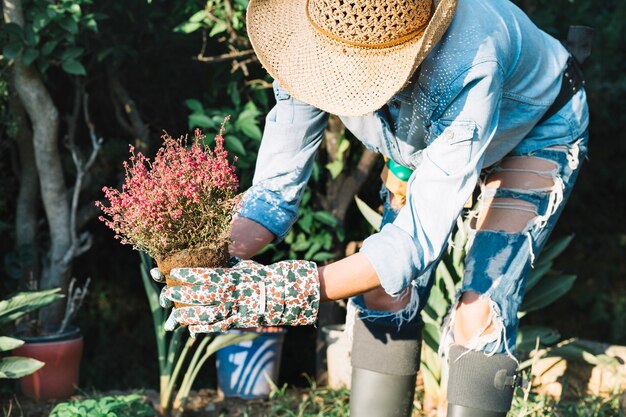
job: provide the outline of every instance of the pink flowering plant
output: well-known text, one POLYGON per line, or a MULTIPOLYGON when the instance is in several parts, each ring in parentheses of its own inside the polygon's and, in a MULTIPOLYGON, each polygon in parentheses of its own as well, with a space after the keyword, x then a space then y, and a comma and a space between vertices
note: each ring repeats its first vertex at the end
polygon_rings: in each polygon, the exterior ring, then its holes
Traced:
POLYGON ((122 244, 128 244, 156 259, 162 258, 183 250, 224 247, 229 240, 230 222, 236 208, 238 181, 234 166, 228 160, 228 152, 224 149, 223 126, 216 136, 214 149, 204 144, 205 137, 199 129, 195 129, 193 141, 190 145, 186 135, 176 139, 167 134, 162 135, 163 143, 152 161, 130 145, 130 159, 124 162, 125 180, 121 190, 109 187, 103 187, 105 197, 109 202, 108 206, 100 202, 95 203, 104 212, 100 219, 115 232, 115 238, 120 240, 122 244))

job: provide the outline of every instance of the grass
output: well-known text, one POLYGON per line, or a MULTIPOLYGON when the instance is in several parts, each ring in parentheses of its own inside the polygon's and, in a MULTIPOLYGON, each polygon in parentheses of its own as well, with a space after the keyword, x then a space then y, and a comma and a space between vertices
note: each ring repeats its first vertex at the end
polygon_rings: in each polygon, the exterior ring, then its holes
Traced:
MULTIPOLYGON (((296 390, 285 387, 280 388, 276 387, 271 395, 271 400, 267 404, 267 409, 259 414, 259 410, 240 410, 242 417, 349 417, 349 391, 345 389, 339 390, 334 390, 324 387, 318 387, 313 382, 309 388, 296 390)), ((566 400, 558 401, 539 395, 530 393, 526 399, 523 395, 516 396, 509 417, 626 417, 619 404, 623 394, 617 393, 607 398, 596 397, 590 396, 573 400, 566 400)), ((429 417, 420 410, 422 392, 417 391, 413 417, 429 417)), ((220 417, 229 417, 223 413, 220 417)))

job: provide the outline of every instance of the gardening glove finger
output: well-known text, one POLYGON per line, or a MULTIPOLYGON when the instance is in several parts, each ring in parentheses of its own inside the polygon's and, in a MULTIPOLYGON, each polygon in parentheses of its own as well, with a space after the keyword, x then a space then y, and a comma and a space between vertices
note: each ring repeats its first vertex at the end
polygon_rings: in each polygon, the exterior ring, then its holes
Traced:
POLYGON ((236 323, 240 320, 240 316, 234 315, 223 320, 210 324, 201 324, 193 325, 189 326, 189 329, 191 337, 195 337, 199 333, 214 333, 223 332, 234 327, 236 323))
POLYGON ((225 319, 227 313, 225 310, 218 307, 208 307, 198 306, 190 307, 186 306, 173 309, 164 325, 165 330, 168 331, 173 330, 180 325, 186 326, 202 324, 208 322, 216 322, 225 319))
POLYGON ((170 308, 175 304, 169 299, 168 299, 165 293, 166 292, 168 288, 167 287, 163 287, 159 295, 159 305, 163 308, 170 308))
POLYGON ((158 268, 154 268, 150 269, 150 274, 154 281, 162 283, 165 282, 165 277, 158 268))

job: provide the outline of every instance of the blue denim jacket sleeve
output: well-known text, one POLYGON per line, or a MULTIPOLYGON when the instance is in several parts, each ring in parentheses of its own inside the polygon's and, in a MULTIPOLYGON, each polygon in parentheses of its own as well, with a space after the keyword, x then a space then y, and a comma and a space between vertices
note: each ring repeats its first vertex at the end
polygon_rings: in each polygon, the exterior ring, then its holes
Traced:
POLYGON ((328 119, 328 114, 312 106, 294 99, 275 82, 274 89, 276 104, 267 116, 262 140, 258 155, 252 187, 245 192, 239 215, 250 219, 262 225, 273 233, 278 241, 283 239, 297 218, 299 203, 311 173, 316 152, 321 142, 328 119))
POLYGON ((415 279, 426 271, 439 258, 446 246, 448 237, 464 204, 474 190, 483 162, 485 151, 496 130, 504 76, 501 66, 496 61, 486 61, 474 65, 460 74, 441 97, 436 113, 441 115, 437 120, 433 120, 428 130, 426 148, 414 155, 416 168, 409 179, 407 201, 394 222, 384 226, 381 231, 366 239, 361 250, 373 265, 386 292, 392 295, 398 295, 415 279))

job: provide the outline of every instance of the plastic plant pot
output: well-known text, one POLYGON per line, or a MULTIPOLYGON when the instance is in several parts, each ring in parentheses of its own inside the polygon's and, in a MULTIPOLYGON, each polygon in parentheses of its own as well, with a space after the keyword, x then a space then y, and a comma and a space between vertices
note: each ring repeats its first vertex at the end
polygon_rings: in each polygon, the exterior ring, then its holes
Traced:
MULTIPOLYGON (((258 335, 255 339, 239 342, 225 347, 219 350, 216 355, 216 362, 218 386, 221 395, 226 398, 238 397, 244 399, 255 399, 268 397, 272 387, 276 383, 279 373, 285 330, 281 328, 273 328, 273 331, 257 331, 258 335)), ((238 333, 243 332, 243 330, 232 330, 229 332, 238 333)))
POLYGON ((352 371, 351 362, 351 343, 344 331, 345 324, 335 324, 322 327, 322 333, 324 337, 324 342, 326 346, 326 355, 328 382, 329 387, 333 389, 347 388, 350 389, 351 385, 351 375, 352 371))
POLYGON ((20 386, 24 395, 40 400, 55 399, 66 399, 73 395, 78 384, 80 363, 83 346, 83 339, 79 328, 74 327, 61 334, 35 337, 27 337, 17 336, 26 343, 12 351, 17 356, 29 357, 46 363, 41 369, 34 373, 20 378, 20 386))

